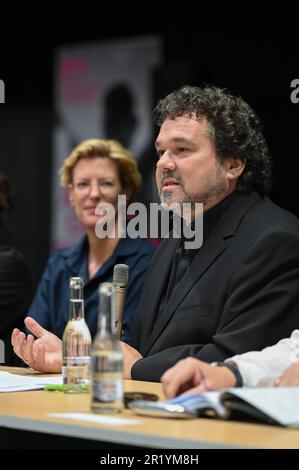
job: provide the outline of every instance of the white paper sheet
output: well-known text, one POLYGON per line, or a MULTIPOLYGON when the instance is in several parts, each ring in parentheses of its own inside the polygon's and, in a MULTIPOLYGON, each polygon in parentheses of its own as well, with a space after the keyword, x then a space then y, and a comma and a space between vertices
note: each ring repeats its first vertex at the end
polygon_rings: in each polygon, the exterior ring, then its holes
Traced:
POLYGON ((105 416, 86 413, 49 413, 48 416, 60 418, 76 420, 90 422, 95 423, 112 425, 116 426, 121 425, 126 425, 139 424, 143 421, 118 417, 106 415, 105 416))
POLYGON ((228 391, 241 398, 280 423, 285 426, 290 426, 299 427, 299 387, 276 387, 260 388, 239 388, 231 389, 228 391))
POLYGON ((45 385, 55 384, 62 384, 62 377, 53 377, 25 376, 13 374, 8 372, 0 371, 0 393, 6 392, 25 391, 30 390, 43 389, 45 385))

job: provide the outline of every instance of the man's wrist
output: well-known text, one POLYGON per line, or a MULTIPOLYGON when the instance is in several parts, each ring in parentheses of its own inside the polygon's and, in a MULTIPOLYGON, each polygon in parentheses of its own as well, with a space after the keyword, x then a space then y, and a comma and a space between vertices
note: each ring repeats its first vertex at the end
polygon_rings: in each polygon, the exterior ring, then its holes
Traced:
POLYGON ((235 387, 242 387, 243 385, 243 379, 240 371, 237 364, 233 361, 227 361, 225 362, 214 362, 211 364, 212 366, 225 367, 229 369, 235 377, 236 381, 235 387))

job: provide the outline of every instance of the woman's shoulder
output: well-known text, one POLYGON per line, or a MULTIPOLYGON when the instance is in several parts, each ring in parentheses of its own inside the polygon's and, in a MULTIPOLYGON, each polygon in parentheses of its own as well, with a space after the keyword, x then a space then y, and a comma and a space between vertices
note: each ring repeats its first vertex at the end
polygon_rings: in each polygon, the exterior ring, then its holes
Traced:
POLYGON ((76 257, 86 252, 85 251, 84 247, 86 242, 86 238, 85 236, 81 239, 75 244, 69 247, 55 248, 50 255, 48 262, 52 263, 57 261, 60 259, 69 259, 73 257, 74 256, 76 257))

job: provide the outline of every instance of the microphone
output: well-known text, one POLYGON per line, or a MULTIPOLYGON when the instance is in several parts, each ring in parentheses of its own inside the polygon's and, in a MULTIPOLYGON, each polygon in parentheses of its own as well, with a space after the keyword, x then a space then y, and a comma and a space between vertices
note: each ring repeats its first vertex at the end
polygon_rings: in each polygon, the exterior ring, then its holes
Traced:
POLYGON ((122 333, 123 325, 123 317, 125 301, 127 290, 129 269, 128 265, 124 264, 115 264, 113 272, 113 284, 114 290, 113 301, 114 299, 113 306, 115 325, 114 332, 117 338, 120 339, 122 333))

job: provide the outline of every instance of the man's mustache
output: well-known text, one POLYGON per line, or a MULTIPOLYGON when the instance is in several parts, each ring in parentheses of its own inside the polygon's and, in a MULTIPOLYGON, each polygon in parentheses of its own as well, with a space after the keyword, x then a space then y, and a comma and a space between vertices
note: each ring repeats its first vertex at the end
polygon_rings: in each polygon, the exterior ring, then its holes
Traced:
POLYGON ((180 184, 182 181, 181 175, 176 171, 166 170, 167 171, 163 171, 160 177, 160 182, 161 186, 163 185, 163 181, 167 178, 171 178, 175 180, 176 182, 180 184))

